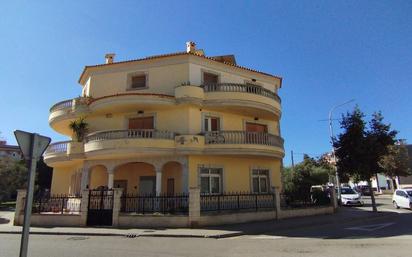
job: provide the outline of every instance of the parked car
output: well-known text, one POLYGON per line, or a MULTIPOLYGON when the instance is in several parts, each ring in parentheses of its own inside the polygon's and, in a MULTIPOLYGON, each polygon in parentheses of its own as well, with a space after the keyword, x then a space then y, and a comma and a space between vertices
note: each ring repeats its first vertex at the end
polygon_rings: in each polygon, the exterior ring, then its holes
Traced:
POLYGON ((412 210, 412 189, 397 189, 394 193, 392 198, 393 206, 398 209, 401 208, 407 208, 412 210))
POLYGON ((364 185, 360 186, 358 186, 358 193, 359 191, 362 195, 369 196, 371 195, 371 191, 369 187, 370 186, 364 185))
POLYGON ((364 204, 362 200, 361 199, 361 194, 351 188, 341 188, 341 197, 340 201, 342 205, 348 205, 346 206, 353 205, 362 205, 364 204))

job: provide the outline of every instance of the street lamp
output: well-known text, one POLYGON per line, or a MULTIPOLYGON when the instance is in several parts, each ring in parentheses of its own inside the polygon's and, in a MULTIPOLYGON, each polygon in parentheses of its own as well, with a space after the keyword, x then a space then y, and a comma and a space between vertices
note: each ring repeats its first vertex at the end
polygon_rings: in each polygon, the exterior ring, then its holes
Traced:
POLYGON ((329 119, 328 117, 329 123, 329 128, 330 136, 332 147, 332 156, 333 164, 335 171, 337 189, 337 194, 339 200, 341 196, 341 194, 340 182, 336 164, 336 160, 334 144, 334 139, 333 130, 332 117, 333 111, 337 108, 352 102, 356 100, 355 99, 351 99, 351 100, 345 102, 334 106, 330 109, 329 114, 329 119))

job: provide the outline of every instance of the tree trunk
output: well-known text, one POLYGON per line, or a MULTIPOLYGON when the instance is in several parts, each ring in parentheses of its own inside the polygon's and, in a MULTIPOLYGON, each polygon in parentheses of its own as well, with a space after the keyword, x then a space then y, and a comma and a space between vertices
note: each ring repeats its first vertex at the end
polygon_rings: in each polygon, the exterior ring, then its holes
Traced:
POLYGON ((372 208, 373 212, 377 212, 377 209, 375 199, 374 192, 372 188, 372 183, 370 179, 368 181, 368 185, 370 189, 371 196, 372 208))
POLYGON ((376 176, 377 193, 380 193, 380 190, 379 177, 377 172, 375 176, 376 176))

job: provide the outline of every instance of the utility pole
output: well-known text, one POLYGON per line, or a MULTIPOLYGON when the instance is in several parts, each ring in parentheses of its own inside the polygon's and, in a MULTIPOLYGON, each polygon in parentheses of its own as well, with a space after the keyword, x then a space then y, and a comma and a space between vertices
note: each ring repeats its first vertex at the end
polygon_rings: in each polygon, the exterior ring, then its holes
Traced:
POLYGON ((330 109, 329 114, 328 121, 329 119, 329 126, 330 138, 332 146, 332 157, 333 165, 335 172, 336 180, 337 192, 337 196, 339 200, 341 196, 341 192, 339 176, 337 169, 336 162, 335 150, 334 145, 334 137, 333 130, 332 117, 333 111, 337 108, 352 102, 355 100, 353 99, 350 100, 345 102, 334 106, 330 109))
POLYGON ((52 139, 33 133, 26 132, 24 131, 16 130, 14 133, 21 151, 25 159, 28 162, 29 178, 26 198, 25 200, 24 219, 21 239, 20 250, 20 257, 27 257, 30 223, 32 208, 35 177, 35 173, 37 162, 49 144, 52 139))
POLYGON ((295 167, 294 164, 294 159, 293 150, 291 150, 291 156, 292 168, 293 172, 295 167))

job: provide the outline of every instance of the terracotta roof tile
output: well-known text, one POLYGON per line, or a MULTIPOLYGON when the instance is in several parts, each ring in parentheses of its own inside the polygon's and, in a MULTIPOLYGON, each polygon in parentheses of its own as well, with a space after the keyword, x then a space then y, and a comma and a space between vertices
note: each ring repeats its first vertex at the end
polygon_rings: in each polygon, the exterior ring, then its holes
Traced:
POLYGON ((158 55, 151 56, 138 59, 135 59, 123 61, 106 64, 101 64, 86 66, 83 70, 82 74, 81 74, 78 82, 81 83, 81 81, 83 77, 86 72, 86 70, 90 68, 103 67, 121 64, 128 63, 137 62, 147 60, 162 58, 170 57, 174 56, 189 55, 195 56, 203 58, 228 65, 233 67, 242 69, 268 76, 277 78, 281 80, 281 85, 282 83, 282 77, 274 75, 260 71, 249 68, 235 64, 231 63, 217 60, 212 57, 208 57, 203 55, 200 55, 195 53, 179 52, 175 52, 177 53, 173 53, 158 55))

